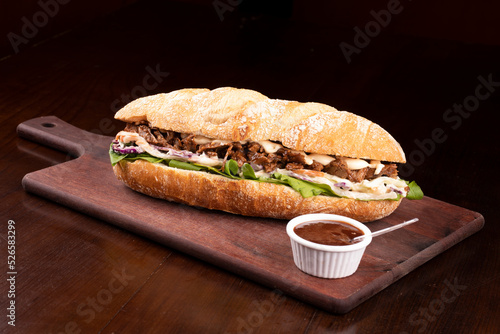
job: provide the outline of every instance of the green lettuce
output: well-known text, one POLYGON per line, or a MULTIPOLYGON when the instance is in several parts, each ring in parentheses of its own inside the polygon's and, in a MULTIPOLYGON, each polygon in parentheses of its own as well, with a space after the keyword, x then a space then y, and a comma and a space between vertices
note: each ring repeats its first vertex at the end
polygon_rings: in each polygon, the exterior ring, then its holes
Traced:
POLYGON ((118 162, 125 159, 126 160, 132 161, 140 159, 145 160, 149 162, 155 163, 159 163, 165 161, 165 159, 158 158, 153 156, 148 153, 132 154, 122 154, 115 152, 112 148, 112 146, 110 146, 109 155, 112 166, 116 165, 118 162))
POLYGON ((246 163, 242 166, 242 172, 243 178, 252 180, 256 180, 258 179, 253 169, 250 164, 246 163))
POLYGON ((308 181, 302 180, 289 176, 278 173, 274 173, 273 177, 284 182, 295 190, 299 192, 304 198, 321 195, 340 197, 333 191, 329 185, 325 184, 316 183, 308 181))
POLYGON ((418 200, 422 199, 424 195, 422 190, 421 189, 417 184, 415 181, 409 182, 410 181, 405 181, 408 186, 410 189, 408 193, 407 194, 406 198, 412 200, 418 200))
MULTIPOLYGON (((153 163, 164 163, 170 167, 195 171, 202 171, 219 175, 233 179, 246 180, 253 180, 259 182, 264 182, 284 185, 292 188, 297 191, 305 198, 321 195, 337 197, 341 197, 333 191, 329 185, 325 184, 316 183, 299 179, 276 172, 272 174, 272 177, 257 177, 254 170, 249 163, 245 163, 240 169, 236 161, 232 159, 226 161, 223 169, 203 165, 195 163, 170 159, 165 159, 154 157, 148 153, 132 154, 120 154, 114 151, 110 145, 109 155, 111 163, 113 166, 122 160, 134 161, 140 159, 153 163)), ((423 193, 420 187, 413 181, 411 182, 405 181, 410 190, 405 198, 413 200, 423 199, 423 193)), ((394 200, 400 200, 399 196, 394 200)))
POLYGON ((168 166, 170 167, 182 169, 187 170, 199 171, 203 170, 203 167, 202 166, 198 166, 194 164, 188 162, 180 161, 172 159, 168 162, 168 166))

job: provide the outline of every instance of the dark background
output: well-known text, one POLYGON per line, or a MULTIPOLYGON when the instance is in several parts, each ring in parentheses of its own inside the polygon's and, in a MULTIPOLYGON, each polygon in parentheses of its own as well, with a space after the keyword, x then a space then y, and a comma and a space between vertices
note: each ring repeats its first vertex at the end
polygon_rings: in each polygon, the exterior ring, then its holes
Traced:
MULTIPOLYGON (((457 302, 447 306, 445 313, 429 324, 437 332, 446 332, 446 328, 468 328, 468 332, 488 332, 498 329, 498 288, 498 217, 495 208, 499 200, 497 127, 500 104, 500 31, 499 8, 495 1, 401 1, 386 27, 375 33, 347 60, 339 45, 345 43, 355 46, 357 28, 364 32, 367 25, 376 26, 373 11, 378 15, 394 1, 258 1, 254 0, 188 1, 67 1, 24 1, 0 2, 0 120, 11 148, 2 153, 2 180, 2 197, 25 200, 20 182, 23 174, 69 159, 66 155, 37 147, 40 159, 26 158, 24 141, 16 137, 15 126, 26 119, 44 115, 54 115, 82 129, 112 136, 123 126, 112 118, 116 109, 136 97, 183 88, 231 86, 254 89, 272 98, 320 102, 364 116, 385 128, 400 142, 407 155, 408 164, 401 168, 403 177, 417 181, 427 196, 480 212, 487 220, 483 230, 454 247, 376 296, 346 317, 336 317, 317 311, 309 330, 332 328, 337 319, 346 328, 372 326, 373 332, 383 332, 383 320, 391 323, 398 332, 418 329, 408 325, 408 316, 439 296, 443 280, 457 277, 468 289, 457 302), (144 89, 144 78, 152 70, 161 73, 153 88, 144 89), (489 90, 478 89, 487 98, 477 99, 478 88, 485 80, 493 82, 489 90), (30 160, 14 171, 9 162, 12 158, 30 160), (482 311, 486 315, 468 319, 471 307, 482 311), (17 48, 12 45, 13 34, 26 39, 17 48), (463 103, 473 103, 461 114, 453 110, 463 103), (377 310, 378 304, 392 309, 393 315, 377 310), (44 8, 51 8, 55 15, 43 15, 44 8), (28 28, 37 21, 41 27, 28 28), (42 159, 49 154, 52 160, 42 159)), ((267 319, 271 327, 280 328, 279 319, 267 319)))
MULTIPOLYGON (((404 11, 397 15, 384 32, 393 34, 490 45, 498 45, 500 41, 498 33, 500 29, 496 1, 478 0, 480 1, 464 0, 456 1, 448 0, 432 1, 400 0, 400 4, 404 11)), ((322 27, 332 27, 351 31, 354 26, 363 26, 373 19, 370 12, 387 8, 389 1, 376 0, 372 1, 338 1, 320 0, 316 1, 298 0, 278 0, 274 1, 256 0, 180 0, 174 2, 201 5, 205 10, 207 15, 213 15, 212 20, 220 20, 216 7, 222 12, 223 21, 235 21, 235 12, 244 12, 255 17, 266 16, 285 19, 285 21, 297 21, 309 23, 322 27)), ((30 46, 53 36, 72 29, 84 23, 104 16, 138 1, 136 0, 81 1, 75 0, 44 0, 22 0, 18 1, 1 1, 0 6, 1 19, 0 24, 1 36, 5 36, 10 32, 20 34, 23 24, 22 18, 25 17, 33 23, 33 16, 45 7, 56 12, 34 38, 30 38, 30 46)), ((0 44, 0 55, 4 56, 13 53, 10 41, 3 37, 0 44)), ((317 38, 327 38, 324 32, 317 30, 317 38)), ((334 45, 339 40, 333 40, 334 45)), ((229 30, 236 28, 232 26, 229 30)))
MULTIPOLYGON (((479 183, 475 189, 462 189, 452 170, 462 169, 481 174, 480 169, 489 167, 485 162, 499 150, 491 144, 495 123, 488 120, 498 111, 499 95, 496 91, 465 116, 454 113, 445 115, 446 111, 475 93, 479 75, 500 82, 499 62, 500 24, 492 1, 393 1, 263 1, 259 0, 207 1, 141 1, 140 10, 136 11, 132 1, 70 1, 60 4, 56 0, 26 1, 2 2, 0 26, 1 36, 0 52, 9 69, 15 70, 15 58, 28 56, 29 51, 48 43, 62 56, 30 61, 31 73, 42 71, 42 75, 61 68, 79 53, 87 55, 85 65, 97 76, 112 72, 116 75, 116 86, 94 88, 109 91, 92 93, 87 96, 89 103, 105 94, 111 108, 98 107, 102 118, 111 118, 116 109, 135 97, 187 87, 208 87, 231 86, 254 89, 272 98, 321 102, 362 115, 384 127, 401 143, 411 165, 402 168, 403 176, 416 179, 425 186, 426 194, 432 196, 436 187, 454 189, 446 200, 468 207, 471 192, 485 191, 479 183), (366 42, 347 60, 339 44, 346 43, 355 47, 356 27, 365 32, 365 25, 375 22, 374 14, 386 10, 390 4, 397 4, 398 13, 391 15, 388 24, 366 42), (151 91, 133 90, 143 78, 147 65, 169 75, 151 91), (7 36, 22 36, 27 22, 40 22, 35 35, 14 47, 7 36), (93 44, 81 46, 78 38, 88 38, 89 34, 95 34, 93 44), (445 159, 443 173, 436 173, 433 163, 445 159), (461 143, 470 140, 475 145, 468 145, 476 152, 463 152, 461 143), (434 129, 443 129, 441 142, 432 139, 434 129), (470 137, 470 128, 482 127, 481 136, 470 137), (56 12, 45 21, 40 11, 56 12), (139 68, 141 77, 129 77, 126 72, 135 72, 139 68), (465 158, 464 163, 457 165, 456 158, 465 158), (476 150, 484 150, 480 157, 476 150)), ((29 77, 23 80, 28 87, 37 78, 29 77)), ((497 198, 491 196, 491 205, 497 198)))

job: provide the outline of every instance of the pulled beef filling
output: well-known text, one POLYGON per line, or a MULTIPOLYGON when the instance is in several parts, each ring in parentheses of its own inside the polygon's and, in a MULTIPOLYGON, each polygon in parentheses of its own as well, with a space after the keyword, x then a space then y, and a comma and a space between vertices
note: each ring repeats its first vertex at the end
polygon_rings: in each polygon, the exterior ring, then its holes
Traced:
POLYGON ((271 172, 278 168, 284 168, 288 170, 305 169, 320 171, 356 182, 360 182, 365 179, 370 180, 377 177, 386 176, 396 178, 398 173, 396 164, 385 164, 379 174, 375 175, 375 168, 368 167, 357 170, 350 170, 347 165, 343 157, 337 157, 327 165, 323 165, 315 161, 309 165, 306 163, 304 155, 287 148, 281 148, 275 153, 267 153, 259 143, 255 142, 239 143, 241 142, 221 143, 213 142, 205 144, 196 144, 194 134, 187 135, 172 131, 159 129, 150 127, 146 124, 139 124, 127 123, 125 131, 138 133, 142 137, 150 144, 180 150, 185 150, 198 153, 204 153, 209 156, 216 156, 224 160, 231 159, 235 160, 240 167, 245 163, 261 166, 265 172, 271 172))

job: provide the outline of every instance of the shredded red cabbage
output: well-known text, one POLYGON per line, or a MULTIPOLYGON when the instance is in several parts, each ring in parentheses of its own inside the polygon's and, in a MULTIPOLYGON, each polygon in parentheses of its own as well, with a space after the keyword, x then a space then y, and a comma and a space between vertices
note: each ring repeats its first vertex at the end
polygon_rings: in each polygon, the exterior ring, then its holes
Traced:
POLYGON ((141 147, 137 146, 121 146, 119 142, 115 140, 116 141, 113 141, 112 149, 116 152, 122 154, 139 154, 144 152, 144 151, 141 147))
POLYGON ((255 172, 260 171, 264 169, 262 165, 253 163, 254 162, 250 162, 250 166, 252 167, 255 172))
POLYGON ((295 178, 306 181, 312 182, 313 181, 309 178, 305 176, 298 174, 294 172, 292 172, 291 171, 290 176, 293 176, 295 178))
POLYGON ((395 192, 395 193, 400 194, 402 195, 403 193, 402 191, 394 187, 388 187, 395 192))
POLYGON ((351 188, 344 182, 340 182, 333 185, 336 187, 337 187, 349 190, 351 188))
POLYGON ((198 156, 200 155, 186 150, 176 150, 171 148, 152 145, 152 147, 160 151, 165 151, 169 154, 173 156, 185 159, 189 159, 189 158, 198 156))

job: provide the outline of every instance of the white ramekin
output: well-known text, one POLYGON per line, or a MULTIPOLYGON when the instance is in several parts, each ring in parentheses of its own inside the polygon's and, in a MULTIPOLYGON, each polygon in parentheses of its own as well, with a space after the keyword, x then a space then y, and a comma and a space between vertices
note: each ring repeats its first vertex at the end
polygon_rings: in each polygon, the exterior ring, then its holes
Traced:
POLYGON ((353 219, 343 216, 331 214, 306 214, 294 218, 287 223, 286 231, 290 238, 293 256, 295 264, 299 269, 308 274, 323 278, 340 278, 352 275, 357 269, 366 248, 372 241, 372 237, 370 229, 363 224, 353 219), (315 243, 304 239, 300 237, 294 232, 294 228, 298 225, 306 222, 318 220, 330 220, 348 223, 362 230, 365 235, 362 241, 351 245, 339 246, 332 246, 315 243))

